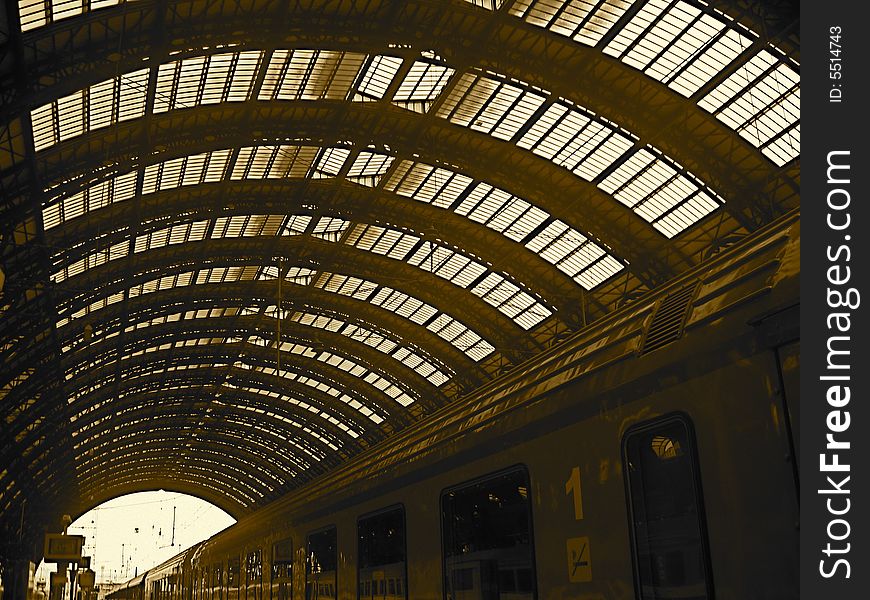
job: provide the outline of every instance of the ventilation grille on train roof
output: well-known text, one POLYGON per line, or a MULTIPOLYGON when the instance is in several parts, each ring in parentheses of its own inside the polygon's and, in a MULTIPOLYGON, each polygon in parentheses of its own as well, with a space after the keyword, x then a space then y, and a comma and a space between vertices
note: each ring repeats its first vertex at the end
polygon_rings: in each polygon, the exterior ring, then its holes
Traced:
POLYGON ((645 339, 641 353, 646 354, 662 347, 678 339, 682 333, 684 323, 690 302, 694 296, 696 285, 690 285, 670 294, 660 301, 645 339))

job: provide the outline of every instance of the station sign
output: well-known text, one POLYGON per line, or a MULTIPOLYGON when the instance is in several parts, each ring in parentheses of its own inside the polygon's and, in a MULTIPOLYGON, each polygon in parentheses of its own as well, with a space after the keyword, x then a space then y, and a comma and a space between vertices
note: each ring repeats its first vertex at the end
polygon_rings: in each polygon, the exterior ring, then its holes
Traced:
POLYGON ((84 536, 80 535, 69 535, 53 533, 46 533, 44 545, 44 558, 45 562, 77 562, 81 560, 82 556, 82 550, 84 543, 84 536))
POLYGON ((94 588, 95 582, 95 572, 89 569, 77 572, 77 579, 78 583, 81 588, 89 590, 94 588))

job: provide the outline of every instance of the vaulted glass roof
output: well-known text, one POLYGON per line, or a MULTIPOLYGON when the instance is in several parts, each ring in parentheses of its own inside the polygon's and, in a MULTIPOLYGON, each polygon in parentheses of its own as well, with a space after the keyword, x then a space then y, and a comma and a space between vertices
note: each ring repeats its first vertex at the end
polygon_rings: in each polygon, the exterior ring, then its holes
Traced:
MULTIPOLYGON (((0 63, 4 128, 0 129, 2 316, 0 403, 7 445, 0 457, 0 515, 27 513, 27 531, 39 531, 59 513, 80 513, 112 495, 167 485, 215 500, 238 517, 306 483, 449 404, 462 403, 482 386, 628 304, 798 205, 800 154, 800 48, 796 14, 777 2, 756 11, 718 0, 345 0, 296 4, 134 0, 20 0, 10 5, 10 59, 0 63)), ((0 517, 0 534, 20 525, 0 517)))

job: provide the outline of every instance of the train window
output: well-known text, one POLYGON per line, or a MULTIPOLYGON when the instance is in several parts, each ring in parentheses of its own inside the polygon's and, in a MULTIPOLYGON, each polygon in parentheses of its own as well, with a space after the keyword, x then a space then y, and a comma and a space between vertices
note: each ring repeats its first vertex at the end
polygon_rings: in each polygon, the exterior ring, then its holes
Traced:
POLYGON ((334 592, 337 584, 337 534, 335 526, 309 534, 307 538, 306 567, 306 600, 327 600, 335 598, 334 592))
POLYGON ((245 571, 246 575, 245 596, 246 600, 262 600, 262 551, 258 549, 247 554, 246 559, 246 567, 245 571))
POLYGON ((287 538, 274 544, 273 547, 271 571, 271 596, 272 600, 291 600, 292 596, 292 578, 293 556, 293 546, 291 538, 287 538))
POLYGON ((623 442, 623 457, 628 497, 636 584, 638 588, 637 598, 662 600, 680 598, 706 599, 712 597, 712 584, 694 432, 688 417, 681 415, 671 415, 661 419, 640 425, 626 432, 623 442))
POLYGON ((444 491, 441 497, 441 506, 445 597, 449 600, 533 600, 537 598, 534 582, 533 545, 528 473, 524 467, 517 467, 444 491), (521 571, 529 575, 519 586, 517 573, 521 571))
POLYGON ((226 596, 227 600, 238 600, 239 596, 240 574, 240 558, 236 556, 228 559, 227 564, 227 591, 226 596))
POLYGON ((391 600, 403 599, 407 597, 401 584, 406 576, 406 558, 405 517, 403 507, 397 507, 358 519, 358 577, 363 587, 360 594, 360 599, 382 598, 386 596, 391 600))
POLYGON ((223 600, 223 572, 221 563, 215 563, 212 567, 212 600, 223 600))
POLYGON ((210 600, 209 577, 209 569, 207 565, 203 565, 201 569, 200 574, 200 600, 210 600))

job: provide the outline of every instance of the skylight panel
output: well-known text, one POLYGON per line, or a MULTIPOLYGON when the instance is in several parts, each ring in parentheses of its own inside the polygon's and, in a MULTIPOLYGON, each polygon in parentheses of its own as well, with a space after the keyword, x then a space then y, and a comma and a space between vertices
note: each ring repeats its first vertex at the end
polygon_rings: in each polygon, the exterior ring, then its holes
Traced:
POLYGON ((549 30, 589 46, 595 46, 600 40, 616 23, 633 3, 633 0, 608 0, 600 1, 578 0, 517 0, 510 8, 510 14, 522 18, 529 23, 549 30))
POLYGON ((43 223, 46 231, 61 224, 90 212, 134 197, 137 172, 133 171, 94 185, 71 196, 63 198, 58 202, 43 208, 43 223))
POLYGON ((280 146, 264 146, 244 147, 240 149, 231 176, 232 180, 247 179, 282 178, 306 178, 316 157, 321 148, 313 146, 278 145, 280 146))
POLYGON ((347 358, 325 351, 319 354, 317 359, 359 377, 376 388, 382 391, 388 396, 405 407, 413 403, 414 399, 401 387, 395 383, 375 372, 347 358))
POLYGON ((485 183, 478 183, 455 210, 459 214, 484 225, 504 235, 515 242, 521 242, 549 217, 548 213, 505 191, 485 183))
POLYGON ((87 8, 84 0, 19 0, 18 5, 22 31, 26 32, 56 21, 82 14, 89 8, 92 9, 117 4, 120 0, 93 0, 87 8))
POLYGON ((391 56, 379 55, 371 58, 367 66, 361 74, 357 87, 357 91, 364 99, 368 98, 378 100, 384 97, 388 88, 392 82, 403 62, 402 58, 391 56))
POLYGON ((196 241, 202 241, 205 237, 210 221, 198 221, 194 222, 184 223, 177 224, 167 228, 137 236, 134 246, 134 252, 137 253, 172 245, 181 244, 196 241))
POLYGON ((317 222, 311 232, 313 236, 329 241, 336 242, 350 225, 349 222, 343 219, 331 217, 321 217, 317 222))
POLYGON ((752 43, 752 32, 737 29, 738 25, 726 20, 725 16, 706 13, 700 8, 682 0, 669 3, 662 0, 656 0, 645 5, 604 51, 666 84, 683 95, 689 97, 732 62, 740 53, 752 43))
POLYGON ((410 264, 432 273, 465 289, 478 278, 488 271, 487 267, 472 259, 443 246, 430 242, 425 242, 406 260, 410 264))
POLYGON ((196 56, 160 65, 158 72, 156 93, 153 112, 157 113, 192 107, 202 104, 213 104, 228 101, 244 101, 249 97, 262 56, 262 51, 246 51, 241 52, 196 56))
POLYGON ((49 5, 45 0, 19 0, 18 5, 22 32, 26 32, 44 25, 48 23, 50 18, 49 5))
POLYGON ((495 348, 475 333, 447 315, 442 314, 425 326, 476 361, 482 360, 494 352, 495 348))
POLYGON ((658 230, 670 239, 717 208, 723 201, 687 172, 645 149, 641 149, 628 159, 598 186, 649 222, 658 230))
POLYGON ((409 161, 403 161, 385 185, 385 189, 421 202, 429 203, 441 208, 449 208, 472 183, 472 178, 449 170, 420 163, 413 163, 409 161))
POLYGON ((85 131, 84 119, 85 111, 85 90, 80 90, 57 100, 57 121, 58 133, 57 138, 59 142, 81 134, 85 131))
POLYGON ((306 325, 340 333, 349 338, 365 344, 393 358, 408 367, 413 369, 438 387, 450 379, 447 376, 427 360, 420 357, 412 351, 405 348, 400 343, 386 337, 379 333, 355 324, 349 324, 334 318, 308 313, 297 313, 293 315, 292 320, 306 325), (398 350, 402 350, 401 355, 398 350))
MULTIPOLYGON (((504 235, 513 241, 524 243, 527 248, 540 255, 547 246, 540 234, 526 244, 527 238, 551 217, 548 213, 505 191, 483 182, 475 183, 471 178, 448 170, 403 160, 389 178, 384 188, 399 194, 455 211, 504 235)), ((564 256, 553 259, 552 249, 543 258, 563 271, 584 287, 594 280, 582 273, 594 263, 575 269, 570 262, 563 261, 564 256)), ((559 234, 577 240, 586 240, 586 236, 570 227, 559 234)), ((621 263, 615 259, 606 263, 620 267, 607 269, 612 275, 622 269, 621 263)), ((612 135, 609 140, 626 139, 621 136, 612 135)), ((599 247, 592 242, 587 242, 593 246, 599 247)))
POLYGON ((347 173, 346 178, 371 187, 375 187, 394 161, 394 157, 384 154, 365 151, 359 153, 347 173))
POLYGON ((98 250, 59 270, 52 275, 52 280, 56 283, 61 283, 66 280, 82 273, 90 269, 98 267, 105 264, 110 261, 126 257, 128 254, 129 242, 126 239, 105 249, 98 250))
POLYGON ((535 93, 508 82, 483 76, 475 73, 465 73, 436 113, 439 117, 447 118, 450 122, 489 134, 503 140, 510 140, 525 124, 546 99, 543 93, 535 93))
POLYGON ((467 2, 483 9, 493 11, 497 10, 504 4, 505 0, 464 0, 467 2))
POLYGON ((283 215, 234 215, 229 217, 220 217, 216 219, 211 235, 212 239, 234 237, 271 236, 278 235, 287 217, 283 215))
POLYGON ((525 292, 519 287, 497 273, 490 273, 470 291, 505 314, 526 330, 530 329, 552 314, 550 310, 540 304, 529 294, 525 292))
POLYGON ((556 102, 548 108, 517 143, 521 148, 528 149, 536 154, 570 170, 588 181, 592 181, 604 170, 617 160, 633 145, 633 141, 618 131, 614 127, 561 102, 556 102))
POLYGON ((57 143, 77 136, 92 130, 144 116, 149 69, 142 69, 98 83, 48 103, 31 111, 35 150, 40 151, 57 143))
POLYGON ((211 283, 237 282, 242 281, 250 281, 256 279, 257 272, 257 268, 237 267, 216 267, 212 268, 200 270, 196 273, 196 284, 211 283))
POLYGON ((799 74, 787 62, 765 49, 758 53, 699 101, 699 106, 712 113, 721 121, 738 132, 742 137, 758 148, 779 167, 800 156, 799 120, 800 116, 800 101, 799 74))
POLYGON ((363 300, 367 300, 372 304, 393 312, 419 325, 424 325, 432 331, 451 343, 474 360, 481 360, 493 352, 494 347, 469 328, 424 302, 399 291, 367 281, 343 275, 324 273, 314 285, 318 288, 363 300), (434 321, 438 321, 438 326, 430 326, 434 321))
POLYGON ((172 159, 145 167, 143 182, 143 194, 148 194, 175 188, 184 185, 193 185, 205 182, 217 181, 223 178, 232 151, 227 149, 172 159))
MULTIPOLYGON (((672 69, 671 75, 662 79, 673 89, 687 97, 691 96, 717 74, 730 64, 747 48, 754 42, 750 32, 742 33, 730 28, 718 38, 702 46, 693 52, 691 60, 686 60, 681 68, 672 69)), ((704 19, 713 18, 705 15, 704 19)))
POLYGON ((134 286, 129 289, 129 296, 132 298, 152 293, 173 289, 177 287, 184 287, 192 284, 194 272, 191 271, 183 273, 163 276, 157 279, 151 280, 134 286))
MULTIPOLYGON (((425 271, 430 272, 464 289, 468 289, 488 273, 488 278, 497 277, 503 280, 504 276, 489 272, 488 267, 473 259, 441 245, 425 241, 416 236, 399 231, 378 226, 358 224, 345 242, 360 249, 376 253, 398 260, 402 260, 425 271)), ((490 296, 485 300, 512 319, 521 311, 514 311, 512 306, 505 302, 492 302, 490 296)), ((516 293, 522 297, 523 309, 540 304, 524 290, 516 293)), ((488 287, 475 286, 471 291, 481 297, 489 291, 488 287)), ((540 320, 552 313, 541 305, 539 313, 545 315, 540 320)))
POLYGON ((378 288, 377 284, 354 277, 344 275, 323 273, 314 284, 317 287, 335 293, 361 300, 367 300, 378 288))
POLYGON ((381 286, 373 297, 369 301, 373 304, 395 313, 416 323, 422 325, 438 313, 437 309, 418 299, 410 296, 404 293, 385 286, 381 286))
POLYGON ((311 178, 326 177, 332 177, 338 175, 347 159, 350 154, 350 150, 346 148, 331 147, 322 149, 320 156, 311 174, 311 178))
POLYGON ((259 100, 311 100, 328 99, 343 100, 347 98, 367 55, 357 53, 322 50, 298 50, 277 50, 273 52, 259 96, 259 100))
POLYGON ((631 45, 647 31, 655 31, 652 27, 671 4, 671 0, 650 0, 641 6, 641 7, 628 24, 624 26, 607 46, 602 50, 605 54, 619 58, 631 45))
POLYGON ((565 223, 555 219, 525 245, 528 248, 572 278, 588 291, 601 282, 588 275, 589 271, 596 268, 601 269, 601 263, 609 265, 606 270, 608 278, 624 268, 619 261, 608 255, 602 247, 565 223))
POLYGON ((423 60, 417 60, 412 65, 407 74, 399 86, 392 100, 395 104, 423 113, 428 112, 436 98, 440 95, 455 72, 453 68, 441 64, 423 60))
POLYGON ((418 237, 396 230, 374 225, 357 224, 345 243, 354 247, 399 260, 404 260, 410 252, 420 241, 418 237))

